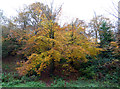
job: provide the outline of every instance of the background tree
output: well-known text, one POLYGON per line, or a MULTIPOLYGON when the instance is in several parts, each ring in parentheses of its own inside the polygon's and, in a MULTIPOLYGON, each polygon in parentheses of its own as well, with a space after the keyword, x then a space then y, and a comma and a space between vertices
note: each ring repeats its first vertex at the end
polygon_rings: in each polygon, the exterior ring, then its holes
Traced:
POLYGON ((107 24, 106 22, 102 22, 101 26, 99 30, 100 38, 100 46, 103 48, 107 48, 104 46, 108 46, 112 40, 113 42, 114 40, 113 35, 111 30, 109 29, 112 28, 108 25, 107 24))
POLYGON ((106 10, 108 13, 117 19, 116 24, 117 22, 116 26, 115 33, 116 40, 111 42, 111 50, 113 51, 113 55, 117 55, 114 57, 118 59, 120 58, 119 54, 120 56, 120 1, 116 4, 113 2, 112 1, 113 7, 113 8, 111 12, 106 10), (116 31, 116 29, 117 29, 117 30, 116 31))
POLYGON ((109 25, 111 29, 114 27, 111 23, 110 19, 105 17, 101 15, 102 16, 98 16, 94 15, 96 16, 90 21, 89 26, 91 29, 90 29, 88 34, 89 34, 94 37, 92 38, 95 38, 95 42, 98 43, 98 40, 100 40, 100 32, 99 34, 100 31, 99 30, 101 26, 103 21, 104 21, 109 25))
POLYGON ((104 21, 103 21, 99 30, 100 40, 100 48, 101 46, 104 50, 102 56, 107 58, 111 58, 111 60, 113 56, 112 55, 112 50, 110 50, 110 43, 113 41, 115 41, 112 30, 109 28, 112 28, 108 25, 110 24, 108 24, 104 21))
POLYGON ((113 2, 112 1, 113 7, 113 8, 111 12, 106 10, 108 13, 117 19, 118 19, 117 24, 117 32, 116 30, 117 38, 117 42, 120 48, 120 0, 117 5, 113 2))
POLYGON ((25 7, 23 10, 19 11, 18 15, 19 16, 15 18, 15 22, 18 23, 19 26, 23 29, 28 29, 25 27, 29 26, 33 27, 31 30, 39 29, 37 28, 41 26, 41 23, 42 19, 40 19, 44 17, 49 20, 51 19, 55 20, 57 15, 58 15, 61 10, 61 7, 57 8, 59 9, 54 12, 51 11, 53 11, 52 8, 53 10, 52 5, 50 9, 48 6, 49 5, 44 5, 43 3, 37 2, 35 3, 34 3, 30 5, 25 7))
POLYGON ((120 10, 120 0, 118 3, 118 44, 120 50, 120 12, 119 14, 120 10))

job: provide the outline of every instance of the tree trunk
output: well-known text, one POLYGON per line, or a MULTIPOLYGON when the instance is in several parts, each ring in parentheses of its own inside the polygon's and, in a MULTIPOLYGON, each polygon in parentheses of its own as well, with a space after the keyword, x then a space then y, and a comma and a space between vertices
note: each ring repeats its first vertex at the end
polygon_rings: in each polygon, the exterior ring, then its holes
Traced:
MULTIPOLYGON (((55 63, 54 59, 52 59, 50 67, 50 77, 53 76, 54 76, 55 64, 55 63)), ((50 31, 49 36, 51 39, 54 39, 54 32, 52 24, 50 27, 50 31)), ((53 41, 53 46, 51 47, 54 47, 54 43, 53 41)))
POLYGON ((120 49, 120 0, 118 3, 118 45, 120 49))

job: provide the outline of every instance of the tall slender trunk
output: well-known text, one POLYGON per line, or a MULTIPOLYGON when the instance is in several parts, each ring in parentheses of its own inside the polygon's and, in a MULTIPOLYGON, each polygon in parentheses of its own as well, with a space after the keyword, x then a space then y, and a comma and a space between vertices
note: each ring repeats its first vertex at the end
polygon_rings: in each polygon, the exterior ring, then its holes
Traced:
POLYGON ((118 45, 120 49, 120 0, 118 3, 118 45))
POLYGON ((95 36, 96 36, 95 41, 96 45, 98 43, 97 40, 98 39, 97 28, 95 31, 95 36))
POLYGON ((120 49, 120 24, 119 22, 118 29, 118 45, 120 49))
MULTIPOLYGON (((55 65, 55 61, 54 60, 56 59, 52 59, 50 67, 50 77, 53 76, 54 76, 55 65)), ((49 37, 52 39, 54 39, 54 32, 53 27, 54 26, 50 25, 50 30, 49 37)), ((54 41, 52 46, 53 48, 54 46, 54 41)))

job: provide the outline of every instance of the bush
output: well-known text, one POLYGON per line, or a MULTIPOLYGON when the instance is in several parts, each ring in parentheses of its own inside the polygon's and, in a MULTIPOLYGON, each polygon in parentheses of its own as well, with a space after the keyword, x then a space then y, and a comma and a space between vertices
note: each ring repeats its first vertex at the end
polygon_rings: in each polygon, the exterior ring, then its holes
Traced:
POLYGON ((51 83, 51 87, 65 87, 65 84, 66 82, 60 78, 55 80, 53 81, 55 82, 51 83))
POLYGON ((9 74, 3 73, 2 76, 2 86, 5 87, 13 87, 14 85, 18 85, 24 83, 30 85, 28 86, 36 87, 40 87, 38 86, 42 87, 45 86, 45 83, 41 83, 43 82, 39 83, 41 82, 34 82, 32 81, 36 81, 40 79, 36 76, 34 76, 34 75, 29 77, 25 76, 20 77, 18 74, 14 73, 7 73, 9 74), (31 84, 32 84, 32 85, 31 86, 31 84))
POLYGON ((9 82, 13 80, 13 76, 11 76, 12 74, 11 73, 5 74, 7 73, 3 73, 2 76, 2 82, 9 82))
POLYGON ((117 59, 120 59, 120 49, 117 42, 113 42, 113 40, 110 44, 110 47, 109 48, 112 52, 112 56, 117 59))
POLYGON ((18 29, 14 30, 10 30, 8 34, 7 34, 5 37, 3 33, 2 40, 2 56, 5 57, 9 55, 16 55, 19 49, 20 52, 21 47, 25 44, 24 39, 28 38, 26 37, 25 36, 25 31, 19 30, 20 29, 16 30, 18 29), (22 42, 21 40, 22 38, 22 42))
POLYGON ((91 79, 95 78, 96 73, 94 72, 96 72, 95 69, 97 67, 93 66, 89 66, 85 68, 81 68, 79 71, 81 75, 82 76, 87 77, 85 78, 91 79))

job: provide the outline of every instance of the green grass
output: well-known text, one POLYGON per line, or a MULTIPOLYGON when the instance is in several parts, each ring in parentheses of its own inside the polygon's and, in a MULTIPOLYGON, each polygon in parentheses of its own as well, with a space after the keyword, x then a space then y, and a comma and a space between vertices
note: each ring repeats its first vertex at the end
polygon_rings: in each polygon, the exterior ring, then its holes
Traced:
POLYGON ((76 81, 66 82, 60 78, 56 80, 54 80, 54 81, 51 85, 51 87, 119 87, 120 89, 120 87, 117 83, 115 84, 110 83, 109 81, 105 82, 102 82, 98 81, 98 82, 94 80, 86 80, 88 79, 84 80, 80 80, 82 79, 80 78, 76 81))
MULTIPOLYGON (((38 77, 34 75, 30 77, 24 76, 20 77, 17 73, 12 72, 6 73, 8 72, 2 74, 2 87, 116 87, 120 88, 119 84, 118 83, 114 77, 114 76, 117 77, 117 75, 111 76, 113 77, 111 81, 110 79, 111 77, 110 75, 106 75, 105 78, 106 80, 97 81, 93 79, 88 79, 87 77, 83 76, 84 77, 79 77, 78 80, 74 81, 72 80, 68 82, 59 77, 54 77, 53 75, 52 79, 53 77, 53 80, 49 86, 46 86, 49 84, 47 84, 41 80, 40 81, 38 77)), ((7 67, 6 65, 5 69, 7 67)))
POLYGON ((24 83, 20 83, 20 81, 12 81, 14 82, 2 83, 2 87, 46 87, 46 84, 41 82, 42 81, 35 82, 33 81, 24 83))
POLYGON ((1 74, 4 76, 1 78, 5 81, 2 82, 2 87, 117 87, 120 88, 120 86, 116 83, 112 83, 109 81, 103 81, 99 82, 101 81, 92 80, 88 80, 87 78, 83 80, 82 81, 82 77, 78 78, 78 80, 74 81, 70 80, 72 81, 67 82, 61 78, 58 78, 54 77, 54 79, 52 83, 48 86, 47 85, 46 83, 41 81, 42 80, 37 80, 37 78, 38 77, 34 76, 32 78, 24 76, 19 79, 14 78, 14 76, 19 76, 16 74, 8 73, 10 74, 1 74))

